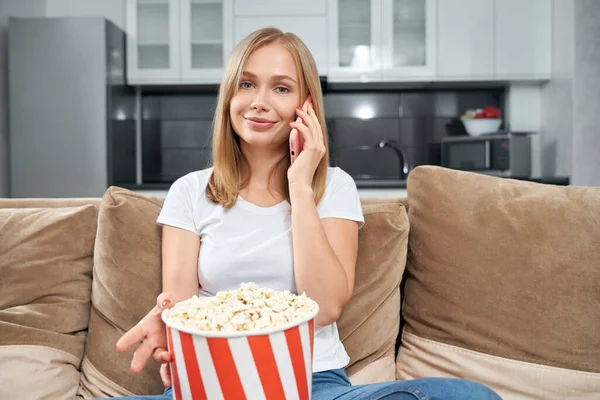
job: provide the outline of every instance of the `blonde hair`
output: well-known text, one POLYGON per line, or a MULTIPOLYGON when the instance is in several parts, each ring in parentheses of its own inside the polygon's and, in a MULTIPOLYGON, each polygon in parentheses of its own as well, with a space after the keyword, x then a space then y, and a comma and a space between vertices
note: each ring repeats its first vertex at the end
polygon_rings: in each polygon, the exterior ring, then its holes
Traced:
MULTIPOLYGON (((242 40, 234 49, 225 69, 219 90, 217 106, 213 123, 212 154, 213 171, 206 189, 208 199, 229 209, 235 204, 240 190, 248 184, 250 176, 248 161, 241 151, 238 138, 233 130, 230 118, 230 104, 239 87, 243 70, 251 54, 259 48, 274 43, 278 43, 288 50, 293 57, 298 74, 301 98, 302 103, 310 94, 315 113, 321 126, 326 152, 315 172, 312 184, 315 201, 318 205, 324 194, 329 160, 328 138, 324 115, 323 97, 316 64, 310 52, 302 40, 292 33, 285 33, 278 29, 269 27, 255 31, 242 40)), ((289 189, 286 172, 283 175, 286 182, 282 182, 286 200, 290 202, 289 189)), ((282 159, 282 168, 287 169, 290 165, 290 157, 282 159)))

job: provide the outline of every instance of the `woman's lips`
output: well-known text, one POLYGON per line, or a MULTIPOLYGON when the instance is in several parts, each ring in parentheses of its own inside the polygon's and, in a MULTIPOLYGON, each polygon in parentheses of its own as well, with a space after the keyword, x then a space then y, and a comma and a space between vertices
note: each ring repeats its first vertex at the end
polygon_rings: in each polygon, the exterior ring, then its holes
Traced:
POLYGON ((266 130, 272 127, 275 123, 275 122, 267 120, 261 119, 250 118, 246 118, 246 120, 252 129, 257 130, 266 130))

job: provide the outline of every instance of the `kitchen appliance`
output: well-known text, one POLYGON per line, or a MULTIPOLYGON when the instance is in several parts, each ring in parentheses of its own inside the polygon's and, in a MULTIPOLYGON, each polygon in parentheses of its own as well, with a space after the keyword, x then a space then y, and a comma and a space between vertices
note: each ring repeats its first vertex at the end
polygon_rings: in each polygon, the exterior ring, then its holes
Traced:
POLYGON ((506 132, 475 137, 467 136, 442 138, 442 166, 454 169, 477 172, 499 176, 508 177, 529 178, 531 173, 531 138, 528 132, 506 132))
POLYGON ((135 92, 125 84, 125 33, 112 23, 101 17, 63 18, 9 18, 8 35, 10 190, 10 197, 101 197, 108 186, 134 182, 136 178, 135 133, 135 92))

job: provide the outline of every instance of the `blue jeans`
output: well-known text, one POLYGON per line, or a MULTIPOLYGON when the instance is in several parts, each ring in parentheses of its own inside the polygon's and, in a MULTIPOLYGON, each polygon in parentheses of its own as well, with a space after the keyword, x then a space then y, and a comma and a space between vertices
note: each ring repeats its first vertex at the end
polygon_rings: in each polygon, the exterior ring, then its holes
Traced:
MULTIPOLYGON (((454 400, 502 400, 497 394, 483 385, 466 380, 446 378, 427 378, 352 386, 344 370, 338 369, 314 373, 312 385, 312 400, 454 400)), ((163 395, 126 397, 121 399, 136 400, 172 400, 172 391, 170 387, 163 395)))

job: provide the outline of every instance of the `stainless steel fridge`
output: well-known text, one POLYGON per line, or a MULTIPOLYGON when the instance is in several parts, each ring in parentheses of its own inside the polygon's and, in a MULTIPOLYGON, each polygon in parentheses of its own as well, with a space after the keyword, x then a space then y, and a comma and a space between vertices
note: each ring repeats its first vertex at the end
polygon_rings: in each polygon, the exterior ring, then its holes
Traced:
POLYGON ((126 86, 125 67, 125 33, 105 18, 10 18, 8 28, 9 128, 10 197, 97 197, 102 195, 108 186, 135 179, 135 146, 134 91, 126 86))

